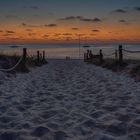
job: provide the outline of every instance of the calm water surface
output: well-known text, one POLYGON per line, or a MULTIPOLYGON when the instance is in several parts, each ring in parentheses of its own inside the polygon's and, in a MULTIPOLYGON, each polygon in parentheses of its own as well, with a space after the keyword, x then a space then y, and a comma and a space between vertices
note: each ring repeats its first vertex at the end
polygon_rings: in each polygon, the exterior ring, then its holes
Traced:
MULTIPOLYGON (((68 56, 72 58, 78 59, 80 55, 80 59, 81 58, 83 57, 83 53, 86 52, 87 49, 91 49, 94 54, 97 54, 101 48, 103 50, 104 54, 110 54, 116 50, 117 48, 118 50, 118 45, 91 45, 90 48, 85 48, 81 45, 80 49, 78 45, 18 45, 21 47, 17 48, 12 48, 7 45, 0 45, 0 53, 3 54, 14 55, 12 54, 20 55, 22 54, 22 50, 24 47, 28 48, 28 54, 31 55, 36 55, 36 51, 38 50, 42 51, 45 50, 46 52, 46 56, 49 58, 66 58, 64 57, 68 56)), ((124 52, 124 57, 128 59, 140 59, 140 53, 130 53, 124 52)), ((124 45, 123 48, 129 50, 136 51, 140 51, 140 45, 124 45)), ((107 57, 109 56, 104 56, 107 57)), ((110 56, 113 57, 115 56, 110 56)))

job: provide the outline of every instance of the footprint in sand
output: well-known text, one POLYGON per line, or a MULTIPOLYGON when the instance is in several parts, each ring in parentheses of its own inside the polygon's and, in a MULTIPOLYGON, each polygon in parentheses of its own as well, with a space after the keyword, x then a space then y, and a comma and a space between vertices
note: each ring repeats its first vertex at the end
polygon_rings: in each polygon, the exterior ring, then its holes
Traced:
POLYGON ((16 118, 7 116, 3 116, 1 117, 0 118, 0 123, 7 124, 13 121, 14 121, 14 119, 16 118))
POLYGON ((96 121, 92 120, 87 120, 85 121, 80 125, 87 128, 91 128, 90 129, 95 127, 96 123, 96 121))
POLYGON ((130 122, 131 120, 131 118, 128 114, 116 113, 113 115, 115 116, 117 120, 125 122, 130 122))
POLYGON ((96 110, 98 111, 95 111, 91 114, 90 115, 91 117, 96 119, 102 117, 105 113, 105 112, 101 110, 96 110))
POLYGON ((140 126, 140 116, 138 119, 137 117, 134 121, 134 124, 136 124, 140 126))
POLYGON ((103 133, 98 133, 88 138, 87 140, 116 140, 114 138, 108 135, 102 134, 103 133))
POLYGON ((17 132, 13 132, 15 131, 11 132, 13 131, 9 131, 5 132, 2 132, 4 133, 0 134, 0 140, 19 140, 19 133, 17 132))
POLYGON ((113 122, 107 125, 106 133, 107 133, 113 136, 123 136, 127 134, 127 129, 128 127, 126 123, 119 121, 114 121, 116 120, 112 121, 113 122))
POLYGON ((41 114, 41 117, 46 120, 56 115, 58 112, 57 110, 49 110, 51 111, 46 111, 41 114))
POLYGON ((48 125, 46 126, 53 130, 56 131, 59 129, 59 125, 57 123, 53 122, 51 122, 53 123, 49 122, 45 124, 48 125))
POLYGON ((65 132, 61 131, 56 131, 54 135, 54 139, 52 140, 65 140, 69 137, 68 136, 65 132))
POLYGON ((48 134, 52 134, 52 133, 47 127, 41 126, 39 126, 35 128, 34 129, 31 133, 32 136, 37 137, 41 137, 48 134))

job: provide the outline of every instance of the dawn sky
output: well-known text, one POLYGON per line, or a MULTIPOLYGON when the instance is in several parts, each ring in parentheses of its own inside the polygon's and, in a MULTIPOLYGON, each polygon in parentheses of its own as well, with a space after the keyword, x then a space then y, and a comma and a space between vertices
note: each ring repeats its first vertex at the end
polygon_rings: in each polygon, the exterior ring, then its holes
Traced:
POLYGON ((103 43, 140 43, 140 0, 4 0, 0 0, 0 43, 2 44, 4 43, 9 44, 13 43, 30 44, 39 43, 37 44, 58 43, 73 43, 77 42, 78 36, 80 33, 81 40, 90 42, 94 43, 98 42, 103 43))

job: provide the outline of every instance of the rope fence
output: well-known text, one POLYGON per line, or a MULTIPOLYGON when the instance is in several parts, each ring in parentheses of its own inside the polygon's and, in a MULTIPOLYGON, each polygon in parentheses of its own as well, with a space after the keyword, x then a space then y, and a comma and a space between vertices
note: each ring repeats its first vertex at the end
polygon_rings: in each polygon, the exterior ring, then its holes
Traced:
POLYGON ((37 51, 36 57, 34 57, 35 55, 34 56, 29 54, 30 53, 28 53, 26 48, 23 48, 23 54, 22 55, 15 65, 10 68, 5 69, 3 68, 0 69, 0 71, 5 72, 10 72, 17 69, 19 66, 22 70, 26 70, 27 68, 27 63, 31 63, 36 65, 39 66, 43 64, 46 64, 47 62, 45 56, 45 52, 44 50, 41 54, 40 51, 37 51))
POLYGON ((111 56, 115 55, 116 52, 111 52, 113 53, 108 53, 110 54, 103 53, 104 56, 111 56))
POLYGON ((8 69, 0 69, 0 71, 7 72, 8 72, 12 71, 18 67, 16 66, 20 66, 18 65, 22 62, 23 58, 23 55, 16 64, 12 67, 8 69))
POLYGON ((140 53, 140 51, 133 51, 124 49, 122 50, 128 53, 140 53))
MULTIPOLYGON (((119 45, 118 49, 107 54, 108 53, 103 53, 102 49, 99 50, 99 56, 97 53, 96 55, 92 53, 92 52, 91 50, 87 50, 86 54, 85 52, 84 55, 84 61, 87 62, 92 62, 97 61, 97 58, 99 62, 102 63, 105 56, 106 57, 110 57, 114 56, 115 60, 116 61, 117 61, 121 64, 123 63, 124 59, 124 57, 130 58, 129 53, 130 55, 133 54, 131 55, 135 54, 139 54, 140 52, 139 50, 135 51, 131 50, 123 49, 123 46, 121 45, 119 45)), ((132 60, 132 55, 131 58, 132 60)))

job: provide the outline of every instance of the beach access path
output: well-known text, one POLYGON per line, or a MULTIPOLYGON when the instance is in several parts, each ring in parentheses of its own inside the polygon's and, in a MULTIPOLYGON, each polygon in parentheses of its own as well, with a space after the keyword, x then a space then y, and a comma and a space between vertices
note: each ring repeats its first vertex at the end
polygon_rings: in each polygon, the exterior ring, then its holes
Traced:
POLYGON ((23 74, 17 74, 16 77, 8 77, 1 74, 3 78, 0 79, 0 140, 9 140, 8 138, 16 140, 87 140, 140 140, 140 83, 121 73, 115 73, 97 66, 85 63, 81 60, 49 60, 48 64, 32 70, 31 72, 23 74))

